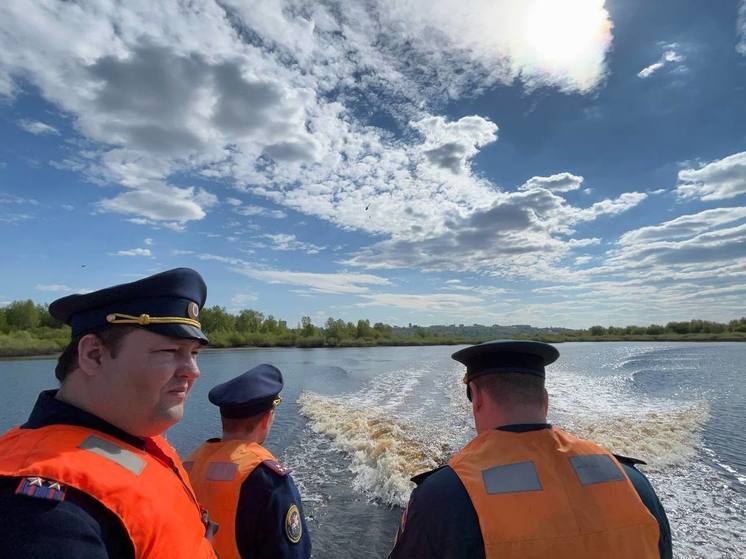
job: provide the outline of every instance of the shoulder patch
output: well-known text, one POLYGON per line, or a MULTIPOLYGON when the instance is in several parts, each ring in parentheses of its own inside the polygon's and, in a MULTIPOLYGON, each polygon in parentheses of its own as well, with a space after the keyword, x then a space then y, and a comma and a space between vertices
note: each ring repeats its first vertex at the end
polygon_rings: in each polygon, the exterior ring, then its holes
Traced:
POLYGON ((64 501, 66 493, 66 487, 55 481, 39 477, 24 477, 20 482, 16 489, 15 494, 55 501, 64 501))
POLYGON ((616 454, 612 455, 621 463, 633 466, 639 464, 643 465, 647 465, 647 463, 639 459, 634 458, 616 454))
POLYGON ((274 460, 263 460, 262 464, 279 476, 284 477, 290 474, 292 470, 285 468, 276 461, 274 460))
POLYGON ((285 523, 285 530, 288 540, 292 543, 297 544, 301 539, 303 530, 299 511, 297 506, 293 503, 289 508, 286 514, 285 523))
POLYGON ((421 473, 411 478, 411 481, 418 485, 419 485, 428 477, 446 466, 444 465, 432 470, 421 473))

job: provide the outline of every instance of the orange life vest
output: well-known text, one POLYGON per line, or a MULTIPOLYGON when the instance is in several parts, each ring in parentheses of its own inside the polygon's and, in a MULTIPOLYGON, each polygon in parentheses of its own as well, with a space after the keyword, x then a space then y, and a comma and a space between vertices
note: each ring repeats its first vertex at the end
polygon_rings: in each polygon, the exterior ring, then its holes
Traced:
POLYGON ((211 520, 215 521, 219 527, 213 541, 215 549, 221 559, 242 559, 237 545, 235 529, 237 509, 241 486, 244 480, 265 460, 275 460, 274 456, 258 443, 249 443, 230 439, 229 441, 206 442, 184 461, 197 497, 209 512, 211 520))
POLYGON ((185 557, 204 559, 215 558, 214 552, 205 535, 206 531, 202 511, 194 495, 187 476, 176 453, 161 436, 148 439, 172 463, 111 436, 95 430, 69 425, 51 425, 35 429, 13 428, 0 438, 0 476, 17 477, 36 476, 53 480, 86 493, 97 500, 119 517, 133 544, 137 559, 167 559, 185 557))
POLYGON ((476 510, 484 542, 486 559, 524 558, 595 558, 608 557, 633 559, 658 558, 659 525, 645 506, 619 464, 610 453, 598 445, 575 437, 558 429, 553 428, 519 433, 493 430, 480 434, 449 461, 449 465, 462 481, 476 510))

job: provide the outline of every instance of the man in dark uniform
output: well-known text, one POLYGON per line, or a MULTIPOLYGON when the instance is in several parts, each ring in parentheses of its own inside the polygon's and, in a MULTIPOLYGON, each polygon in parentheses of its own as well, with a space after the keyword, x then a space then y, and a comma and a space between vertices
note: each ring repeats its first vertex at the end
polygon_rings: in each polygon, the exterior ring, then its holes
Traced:
POLYGON ((195 498, 185 471, 176 453, 160 434, 182 418, 185 401, 198 374, 197 356, 206 339, 197 319, 206 297, 206 286, 198 272, 182 268, 83 295, 70 295, 50 304, 50 314, 71 326, 72 341, 59 358, 55 373, 62 388, 41 393, 26 423, 0 437, 0 508, 3 518, 0 528, 0 556, 18 559, 46 557, 81 559, 179 557, 215 558, 208 537, 209 522, 195 498))
POLYGON ((223 436, 209 440, 189 456, 185 464, 200 502, 207 507, 211 518, 219 527, 214 540, 214 546, 221 559, 277 559, 292 558, 305 559, 311 556, 311 544, 299 492, 288 470, 281 466, 270 452, 262 446, 269 433, 283 385, 282 373, 271 364, 261 364, 234 379, 214 387, 209 393, 209 401, 220 408, 223 436))
POLYGON ((465 381, 478 435, 445 466, 412 478, 417 485, 404 512, 390 559, 419 558, 566 557, 672 557, 671 537, 667 516, 649 481, 635 466, 645 462, 612 454, 593 443, 576 438, 547 423, 548 396, 544 387, 545 366, 558 358, 559 352, 551 345, 535 342, 506 340, 475 345, 454 353, 452 357, 467 366, 465 381))

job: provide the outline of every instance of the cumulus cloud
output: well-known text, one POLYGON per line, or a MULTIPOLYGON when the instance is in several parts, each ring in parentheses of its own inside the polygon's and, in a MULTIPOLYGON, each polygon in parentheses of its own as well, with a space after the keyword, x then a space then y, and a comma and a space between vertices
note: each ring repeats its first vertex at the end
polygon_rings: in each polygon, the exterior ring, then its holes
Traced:
POLYGON ((352 265, 374 268, 400 268, 413 267, 433 271, 456 271, 465 270, 484 271, 497 275, 545 277, 559 261, 575 248, 590 246, 600 242, 595 238, 567 239, 578 223, 594 220, 604 215, 614 215, 633 207, 646 198, 642 193, 625 193, 616 199, 601 201, 588 208, 578 208, 570 205, 560 196, 546 189, 536 187, 529 190, 500 194, 492 207, 476 211, 465 217, 448 220, 443 232, 420 239, 402 238, 383 241, 361 251, 347 262, 352 265))
POLYGON ((411 123, 412 127, 420 132, 425 137, 425 143, 422 148, 424 155, 434 166, 449 170, 456 175, 468 170, 469 160, 477 154, 479 148, 497 140, 497 125, 490 121, 478 116, 466 116, 454 122, 449 122, 442 117, 429 116, 416 122, 411 123))
POLYGON ((455 0, 406 3, 388 1, 321 4, 303 1, 247 5, 238 2, 150 3, 137 1, 118 6, 88 2, 38 5, 13 0, 4 3, 0 31, 5 39, 0 54, 0 94, 12 95, 20 78, 38 87, 43 96, 73 117, 77 131, 100 146, 67 162, 94 182, 120 184, 129 190, 99 202, 98 209, 131 215, 141 223, 177 228, 203 218, 215 200, 179 182, 188 173, 198 173, 344 227, 394 235, 441 229, 449 215, 464 215, 493 203, 495 186, 471 174, 469 163, 481 147, 496 139, 497 125, 474 115, 450 124, 434 113, 433 99, 459 98, 482 87, 519 80, 527 87, 548 86, 568 91, 590 92, 603 78, 611 25, 602 0, 569 0, 560 7, 552 0, 482 0, 466 10, 455 0), (396 139, 360 119, 357 106, 381 109, 423 136, 425 142, 396 139))
POLYGON ((34 135, 58 135, 60 134, 59 130, 52 126, 40 121, 21 120, 17 123, 21 128, 34 135))
POLYGON ((151 183, 119 194, 113 198, 101 200, 98 204, 99 209, 111 212, 142 216, 146 219, 154 221, 170 221, 178 223, 201 219, 206 215, 203 208, 212 206, 217 203, 217 197, 203 189, 187 188, 181 188, 159 183, 151 183))
POLYGON ((519 190, 530 190, 540 188, 555 192, 567 192, 579 189, 585 179, 581 176, 577 176, 567 172, 557 174, 547 177, 537 176, 533 177, 519 187, 519 190))
POLYGON ((678 185, 676 191, 681 198, 697 198, 708 201, 733 198, 746 193, 746 151, 733 154, 722 159, 713 161, 703 165, 696 169, 684 169, 678 172, 678 185))
POLYGON ((639 78, 644 79, 648 78, 665 66, 670 65, 674 65, 682 62, 686 59, 674 49, 679 48, 676 43, 665 45, 667 49, 656 62, 642 69, 637 75, 639 78))

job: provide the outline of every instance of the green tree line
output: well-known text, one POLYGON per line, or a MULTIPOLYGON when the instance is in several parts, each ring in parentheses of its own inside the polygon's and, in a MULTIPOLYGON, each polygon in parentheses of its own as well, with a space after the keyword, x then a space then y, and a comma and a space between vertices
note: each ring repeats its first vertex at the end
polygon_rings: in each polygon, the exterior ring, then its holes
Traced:
MULTIPOLYGON (((352 322, 330 317, 322 325, 315 325, 310 316, 303 316, 298 324, 291 326, 285 321, 252 309, 246 309, 233 313, 218 305, 204 308, 200 315, 202 327, 209 337, 212 347, 272 347, 334 347, 390 345, 429 345, 474 343, 499 338, 537 339, 551 342, 574 341, 635 340, 746 340, 746 316, 723 323, 696 319, 659 325, 614 327, 594 326, 588 329, 537 328, 526 325, 501 326, 467 325, 461 324, 422 326, 414 324, 395 326, 363 319, 352 322)), ((49 314, 47 306, 27 300, 13 302, 0 310, 0 356, 18 356, 56 353, 68 343, 70 328, 56 320, 49 314)))

